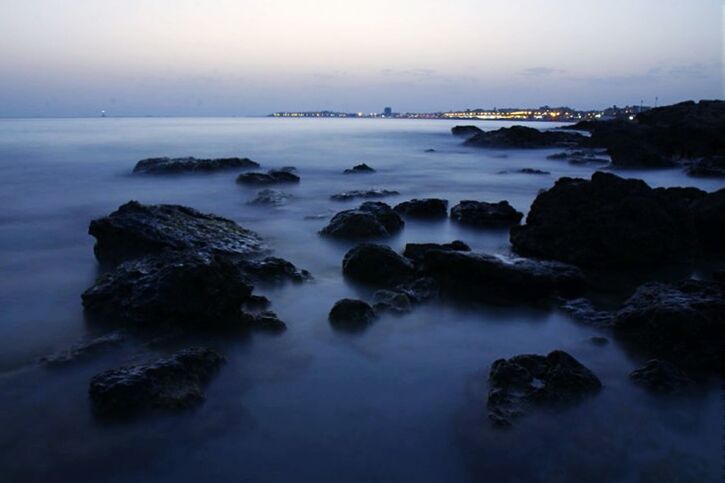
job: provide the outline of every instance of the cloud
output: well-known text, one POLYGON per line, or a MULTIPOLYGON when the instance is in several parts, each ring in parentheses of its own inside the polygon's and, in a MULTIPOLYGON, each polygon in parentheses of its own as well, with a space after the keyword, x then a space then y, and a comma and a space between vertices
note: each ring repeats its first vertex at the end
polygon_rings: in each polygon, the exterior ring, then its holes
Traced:
POLYGON ((562 69, 548 67, 539 66, 535 67, 526 68, 518 74, 527 77, 538 77, 549 76, 554 74, 563 73, 566 71, 562 69))

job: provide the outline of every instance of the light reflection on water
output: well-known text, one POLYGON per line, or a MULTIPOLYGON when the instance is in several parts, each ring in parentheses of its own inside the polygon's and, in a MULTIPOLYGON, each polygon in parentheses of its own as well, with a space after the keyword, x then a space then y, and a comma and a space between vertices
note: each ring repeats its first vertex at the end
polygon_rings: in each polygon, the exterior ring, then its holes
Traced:
MULTIPOLYGON (((340 276, 340 261, 351 244, 321 239, 316 233, 327 221, 304 217, 354 207, 360 201, 332 202, 327 197, 341 191, 373 187, 399 190, 401 195, 384 200, 392 204, 415 197, 442 197, 454 204, 462 199, 506 200, 525 212, 536 194, 561 176, 589 176, 594 168, 544 159, 555 150, 502 152, 464 148, 448 131, 456 122, 382 120, 175 119, 96 119, 88 120, 0 120, 0 206, 0 336, 1 446, 0 466, 9 480, 190 481, 196 479, 267 481, 653 481, 666 476, 675 481, 701 481, 719 478, 721 409, 716 386, 693 397, 673 400, 652 397, 629 385, 627 374, 639 363, 614 343, 599 348, 587 340, 597 333, 556 311, 524 308, 467 307, 448 303, 430 303, 403 317, 384 317, 363 334, 334 333, 326 321, 328 309, 342 296, 369 296, 368 290, 348 284, 340 276), (289 328, 283 335, 200 340, 224 351, 230 362, 208 388, 208 400, 198 411, 116 425, 98 424, 90 415, 86 393, 88 380, 96 372, 143 356, 148 347, 138 340, 90 362, 48 372, 30 362, 101 329, 84 323, 79 296, 98 273, 87 228, 90 219, 106 214, 131 198, 148 203, 178 203, 226 216, 263 235, 278 254, 311 271, 316 279, 307 285, 262 289, 289 328), (493 359, 529 352, 545 353, 555 348, 570 352, 601 377, 606 389, 584 404, 560 413, 533 411, 509 431, 492 431, 485 419, 486 372, 493 359), (175 177, 132 177, 128 172, 139 158, 158 156, 250 156, 266 168, 295 165, 303 179, 299 186, 281 186, 295 198, 280 209, 245 205, 258 190, 235 185, 233 173, 175 177), (343 176, 341 170, 363 161, 379 170, 375 175, 343 176), (526 167, 550 171, 551 175, 497 174, 526 167)), ((408 222, 402 233, 388 242, 398 250, 408 242, 463 240, 479 251, 508 253, 506 230, 472 230, 447 222, 408 222)), ((624 173, 658 186, 695 185, 710 190, 722 187, 721 181, 686 178, 678 170, 624 173)), ((494 129, 507 124, 480 122, 494 129)))

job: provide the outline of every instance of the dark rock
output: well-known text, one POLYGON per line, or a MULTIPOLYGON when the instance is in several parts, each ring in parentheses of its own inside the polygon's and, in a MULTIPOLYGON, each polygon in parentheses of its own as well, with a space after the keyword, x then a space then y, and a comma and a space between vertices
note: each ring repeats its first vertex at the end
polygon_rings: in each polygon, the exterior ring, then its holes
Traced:
POLYGON ((725 300, 723 284, 717 282, 687 280, 672 284, 667 284, 656 282, 647 283, 639 287, 613 319, 612 326, 617 337, 628 344, 631 348, 648 356, 666 360, 688 370, 716 373, 721 370, 721 357, 724 352, 723 344, 725 329, 725 300))
POLYGON ((439 296, 440 292, 439 284, 432 277, 421 277, 409 280, 397 285, 396 290, 406 295, 412 303, 421 303, 430 300, 439 296))
POLYGON ((551 172, 532 168, 523 168, 516 170, 507 170, 501 171, 497 174, 508 174, 512 173, 517 174, 522 174, 545 175, 549 175, 551 172))
POLYGON ((106 371, 95 376, 90 381, 89 393, 95 414, 104 417, 122 417, 153 410, 175 410, 191 408, 204 401, 203 386, 225 361, 224 357, 211 349, 203 348, 191 348, 179 352, 169 357, 146 364, 127 366, 106 371))
POLYGON ((547 159, 554 160, 565 160, 569 158, 569 153, 567 152, 562 152, 553 154, 547 156, 547 159))
POLYGON ((477 127, 472 125, 463 125, 461 126, 455 126, 450 130, 454 136, 469 138, 484 132, 484 131, 477 127))
POLYGON ((329 313, 329 322, 336 328, 348 330, 357 330, 362 329, 370 325, 376 317, 375 313, 372 307, 364 301, 344 298, 336 302, 329 313))
POLYGON ((556 350, 546 356, 536 355, 521 355, 506 359, 499 359, 492 364, 489 376, 491 386, 487 402, 491 422, 498 426, 510 426, 513 419, 524 413, 530 405, 542 404, 560 406, 570 405, 598 392, 602 386, 600 380, 587 368, 566 352, 556 350))
POLYGON ((69 348, 41 358, 40 362, 50 367, 56 367, 63 366, 90 358, 120 345, 125 341, 125 337, 119 332, 112 332, 112 333, 92 339, 88 341, 77 344, 69 348))
POLYGON ((205 257, 191 250, 183 252, 169 252, 152 255, 125 262, 98 278, 94 285, 83 293, 82 297, 84 309, 91 314, 114 318, 144 326, 170 324, 192 325, 199 328, 239 321, 240 307, 251 293, 252 287, 247 283, 234 263, 221 256, 205 257))
POLYGON ((361 163, 361 164, 356 165, 352 168, 344 170, 344 174, 357 174, 372 173, 376 170, 366 164, 365 163, 361 163))
POLYGON ((305 270, 299 270, 295 265, 288 261, 277 257, 267 257, 263 259, 249 259, 235 260, 235 264, 247 277, 253 281, 268 283, 281 283, 286 281, 290 281, 298 283, 309 280, 311 276, 309 272, 305 270))
POLYGON ((132 172, 140 174, 162 174, 196 172, 208 172, 222 170, 259 168, 259 164, 247 158, 240 158, 236 157, 230 158, 204 159, 198 159, 193 157, 177 158, 162 157, 160 158, 152 158, 139 161, 134 168, 132 172))
POLYGON ((256 197, 247 204, 254 205, 280 206, 287 203, 293 196, 278 190, 266 189, 258 192, 256 197))
POLYGON ((271 304, 270 300, 265 296, 252 294, 246 299, 244 303, 244 307, 248 309, 253 310, 267 309, 271 304))
POLYGON ((500 201, 497 203, 491 203, 467 200, 463 200, 451 209, 451 219, 463 224, 474 226, 483 227, 517 225, 523 217, 522 213, 517 211, 506 201, 500 201))
POLYGON ((424 255, 423 271, 436 280, 449 296, 468 300, 501 304, 524 302, 535 302, 557 295, 574 295, 584 290, 586 283, 585 277, 579 269, 573 266, 561 263, 521 259, 504 259, 491 255, 476 253, 466 253, 455 251, 430 250, 424 255))
POLYGON ((319 232, 324 235, 339 238, 356 239, 387 237, 392 235, 403 229, 404 223, 400 216, 391 209, 389 205, 381 202, 365 202, 359 208, 352 210, 346 210, 338 213, 333 217, 328 225, 319 232))
POLYGON ((447 200, 432 198, 425 199, 415 199, 398 204, 393 209, 402 216, 413 218, 444 218, 447 216, 448 202, 447 200))
POLYGON ((399 191, 380 189, 372 189, 368 190, 354 190, 331 195, 330 199, 337 201, 345 201, 357 198, 368 199, 380 198, 399 195, 399 191))
POLYGON ((689 206, 693 199, 704 197, 706 193, 695 189, 653 189, 641 180, 624 179, 609 173, 595 172, 590 180, 567 178, 560 178, 553 187, 539 194, 532 205, 525 224, 511 228, 510 238, 514 249, 522 255, 554 259, 585 266, 608 266, 621 267, 642 265, 689 258, 696 248, 695 228, 689 206))
POLYGON ((382 289, 373 293, 373 308, 378 313, 385 312, 389 312, 397 314, 404 314, 409 312, 412 310, 411 301, 407 294, 403 292, 382 289))
POLYGON ((423 152, 429 153, 433 153, 437 151, 436 150, 431 148, 427 149, 423 152))
POLYGON ((278 316, 272 311, 267 310, 257 314, 245 314, 244 320, 247 326, 252 329, 274 332, 278 332, 286 330, 286 324, 278 318, 278 316))
POLYGON ((565 311, 571 315, 574 319, 596 327, 607 327, 613 318, 612 312, 598 310, 594 308, 590 301, 584 298, 578 298, 576 299, 566 301, 561 307, 565 311))
POLYGON ((271 170, 266 173, 255 172, 251 173, 246 173, 240 174, 235 181, 240 184, 251 185, 267 185, 289 183, 300 183, 300 177, 290 171, 278 170, 271 170))
POLYGON ((264 251, 261 238, 253 232, 245 229, 230 220, 210 214, 204 214, 187 207, 176 205, 144 205, 134 201, 130 201, 108 216, 91 221, 89 233, 97 239, 94 249, 95 254, 99 261, 115 263, 152 253, 156 253, 166 250, 181 250, 190 249, 203 251, 208 253, 215 252, 247 256, 264 251))
POLYGON ((532 128, 521 126, 513 126, 509 128, 501 128, 497 130, 478 133, 466 140, 465 144, 471 146, 493 148, 511 148, 530 149, 556 147, 565 147, 576 146, 582 143, 586 138, 580 134, 558 131, 541 131, 532 128))
POLYGON ((685 388, 694 382, 679 368, 668 362, 656 359, 652 359, 647 362, 641 367, 631 372, 629 376, 632 381, 650 391, 657 393, 666 393, 671 394, 680 392, 685 388))
POLYGON ((690 210, 693 215, 699 246, 706 252, 725 255, 725 188, 700 197, 695 194, 690 210))
POLYGON ((367 243, 363 243, 349 250, 344 257, 342 266, 343 274, 347 277, 360 282, 383 286, 391 286, 396 283, 402 282, 414 274, 414 268, 410 261, 396 253, 389 246, 367 243))
POLYGON ((469 246, 460 240, 456 240, 447 244, 427 243, 407 243, 403 255, 415 262, 422 262, 426 253, 431 250, 463 251, 467 252, 471 250, 469 246))
POLYGON ((589 339, 591 343, 598 346, 602 346, 606 345, 610 342, 609 341, 606 337, 598 336, 594 336, 589 339))
POLYGON ((696 177, 725 177, 725 156, 721 155, 711 156, 695 159, 688 163, 687 170, 686 169, 688 175, 696 177))

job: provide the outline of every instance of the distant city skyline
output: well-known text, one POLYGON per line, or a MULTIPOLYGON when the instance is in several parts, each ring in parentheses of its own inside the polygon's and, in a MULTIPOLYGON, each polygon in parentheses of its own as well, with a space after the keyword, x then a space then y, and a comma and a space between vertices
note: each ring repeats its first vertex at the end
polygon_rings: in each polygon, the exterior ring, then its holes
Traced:
POLYGON ((203 116, 264 115, 278 111, 309 111, 316 110, 377 112, 389 105, 397 112, 442 112, 481 107, 566 106, 581 110, 600 109, 613 105, 661 104, 723 97, 723 22, 725 11, 721 0, 613 0, 606 2, 516 0, 453 0, 444 3, 431 0, 370 0, 360 5, 326 0, 205 1, 183 0, 108 0, 93 2, 78 0, 6 0, 0 22, 0 117, 61 116, 95 116, 104 111, 110 116, 203 116))

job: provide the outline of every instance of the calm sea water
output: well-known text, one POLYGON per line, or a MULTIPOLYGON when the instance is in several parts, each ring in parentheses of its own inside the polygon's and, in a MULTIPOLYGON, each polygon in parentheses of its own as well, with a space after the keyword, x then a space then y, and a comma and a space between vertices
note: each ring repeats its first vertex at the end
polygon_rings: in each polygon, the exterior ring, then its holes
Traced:
MULTIPOLYGON (((0 395, 0 478, 4 481, 180 481, 321 482, 564 481, 719 481, 722 470, 722 402, 715 382, 696 395, 674 399, 656 398, 631 385, 626 375, 641 362, 614 343, 599 348, 587 340, 598 332, 554 310, 473 307, 432 302, 403 317, 383 317, 364 334, 337 334, 326 321, 329 309, 339 297, 368 297, 367 291, 344 282, 340 270, 342 256, 353 244, 324 240, 316 234, 327 218, 310 219, 354 206, 360 201, 334 202, 327 197, 339 191, 373 187, 399 190, 401 194, 385 201, 394 203, 415 197, 444 197, 454 204, 462 199, 507 200, 525 213, 536 194, 561 176, 589 176, 594 168, 545 159, 552 151, 499 151, 464 148, 448 131, 456 122, 389 120, 174 119, 63 119, 55 120, 0 120, 0 395), (91 415, 86 389, 93 374, 171 348, 136 339, 93 360, 53 371, 36 364, 38 358, 103 332, 83 319, 79 293, 92 284, 97 271, 87 224, 132 198, 145 203, 177 203, 225 216, 263 235, 279 255, 312 272, 315 278, 310 284, 262 289, 289 328, 281 335, 258 334, 242 339, 191 340, 219 348, 230 360, 208 387, 206 403, 196 411, 117 424, 98 423, 91 415), (605 390, 583 404, 561 412, 533 411, 508 431, 492 430, 486 419, 487 370, 494 359, 522 353, 547 353, 555 348, 570 352, 602 378, 605 390), (236 186, 233 173, 171 177, 131 177, 131 168, 141 157, 164 156, 249 156, 267 168, 296 165, 303 180, 298 186, 280 188, 295 196, 288 205, 275 208, 247 206, 258 189, 236 186), (379 171, 371 176, 342 176, 341 170, 364 161, 379 171), (548 170, 552 175, 497 174, 526 167, 548 170)), ((509 254, 507 230, 470 230, 447 222, 408 222, 402 233, 388 242, 398 250, 408 242, 464 240, 476 250, 509 254)), ((691 179, 676 170, 624 173, 658 186, 694 185, 710 191, 724 186, 722 181, 691 179)), ((478 122, 484 128, 499 128, 507 124, 478 122)))

